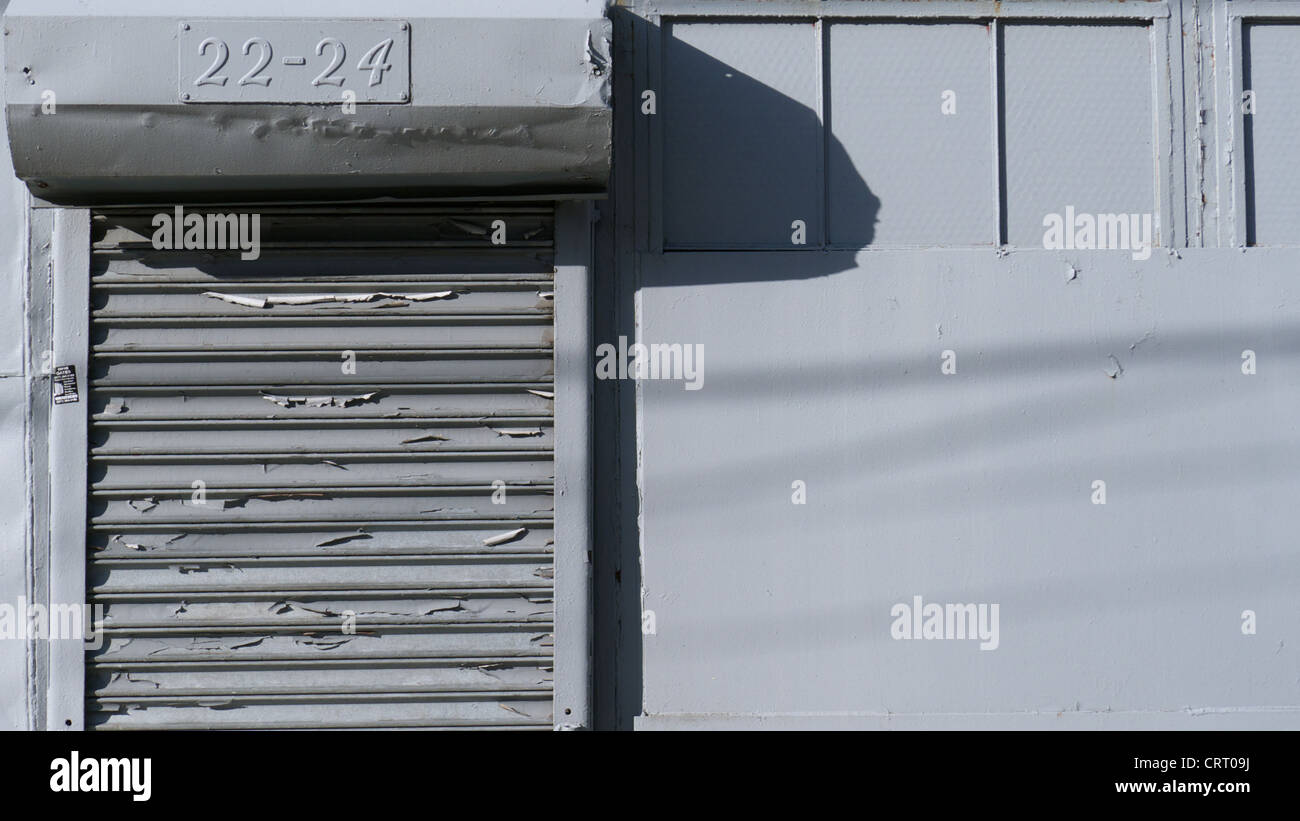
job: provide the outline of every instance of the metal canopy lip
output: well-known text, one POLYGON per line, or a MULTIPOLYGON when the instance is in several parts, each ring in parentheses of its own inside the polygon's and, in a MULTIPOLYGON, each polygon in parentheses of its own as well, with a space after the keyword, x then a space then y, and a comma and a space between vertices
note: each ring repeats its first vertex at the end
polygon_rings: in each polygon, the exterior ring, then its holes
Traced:
MULTIPOLYGON (((558 196, 552 193, 521 192, 513 189, 496 192, 489 196, 483 193, 434 194, 419 191, 406 196, 383 193, 338 192, 335 196, 298 197, 281 194, 267 198, 232 199, 229 192, 196 191, 184 201, 198 207, 232 210, 251 208, 314 209, 379 207, 397 205, 403 206, 473 204, 483 202, 486 197, 498 203, 519 204, 553 202, 558 196)), ((127 197, 119 192, 105 192, 100 202, 92 203, 97 213, 145 209, 160 210, 174 207, 178 200, 174 197, 160 194, 152 199, 127 197)), ((602 200, 608 198, 608 192, 602 189, 597 191, 564 193, 561 198, 568 200, 602 200)), ((40 209, 61 208, 65 205, 46 198, 41 191, 32 190, 32 207, 40 209)))

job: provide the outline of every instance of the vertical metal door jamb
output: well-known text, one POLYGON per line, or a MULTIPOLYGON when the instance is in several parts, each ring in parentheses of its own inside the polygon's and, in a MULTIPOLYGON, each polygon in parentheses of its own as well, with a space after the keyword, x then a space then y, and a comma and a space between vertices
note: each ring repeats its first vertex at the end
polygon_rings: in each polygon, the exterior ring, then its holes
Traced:
POLYGON ((50 407, 49 463, 51 503, 49 596, 49 671, 47 703, 47 729, 82 730, 84 722, 84 645, 79 638, 61 635, 60 607, 76 615, 79 625, 85 625, 80 612, 86 601, 87 409, 89 402, 88 343, 90 259, 90 212, 85 209, 60 209, 55 212, 52 242, 53 318, 53 365, 74 367, 79 400, 50 407))
POLYGON ((561 203, 556 212, 555 321, 554 364, 555 388, 555 554, 554 725, 556 729, 591 729, 590 692, 592 463, 591 440, 593 378, 590 289, 592 230, 592 207, 585 201, 561 203))

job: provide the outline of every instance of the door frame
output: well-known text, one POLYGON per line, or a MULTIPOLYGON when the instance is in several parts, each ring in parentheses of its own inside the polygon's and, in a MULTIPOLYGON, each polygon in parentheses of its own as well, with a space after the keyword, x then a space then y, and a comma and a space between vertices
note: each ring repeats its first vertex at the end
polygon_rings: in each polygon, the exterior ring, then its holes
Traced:
MULTIPOLYGON (((558 201, 555 214, 554 324, 555 428, 555 555, 553 726, 557 729, 591 728, 591 554, 592 474, 591 441, 593 381, 590 292, 594 210, 589 200, 558 201)), ((48 373, 32 393, 32 407, 49 402, 47 414, 31 413, 35 422, 48 414, 48 476, 33 472, 33 498, 49 500, 45 507, 36 506, 35 550, 39 565, 41 535, 48 534, 47 586, 35 579, 32 597, 50 613, 52 604, 86 606, 87 493, 91 214, 86 208, 36 207, 34 213, 29 305, 49 304, 52 324, 48 338, 37 322, 31 323, 28 358, 39 369, 48 345, 55 366, 73 365, 81 402, 52 405, 48 373), (49 224, 49 242, 40 242, 37 223, 49 224)), ((47 653, 36 652, 33 666, 38 688, 45 681, 44 728, 50 730, 82 730, 85 726, 85 648, 82 640, 50 640, 47 653)), ((32 453, 41 448, 41 435, 33 424, 32 453)))

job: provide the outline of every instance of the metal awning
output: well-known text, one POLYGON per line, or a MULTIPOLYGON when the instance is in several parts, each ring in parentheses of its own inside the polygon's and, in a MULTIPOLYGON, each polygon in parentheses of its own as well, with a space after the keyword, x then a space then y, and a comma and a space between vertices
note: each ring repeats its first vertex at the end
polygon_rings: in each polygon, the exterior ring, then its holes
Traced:
POLYGON ((296 15, 247 0, 213 6, 192 0, 168 3, 55 0, 13 0, 4 16, 6 118, 15 171, 40 199, 62 204, 413 197, 596 196, 605 191, 610 165, 610 26, 597 0, 507 1, 479 9, 472 3, 375 0, 364 5, 367 18, 356 18, 357 4, 328 0, 301 7, 296 15))

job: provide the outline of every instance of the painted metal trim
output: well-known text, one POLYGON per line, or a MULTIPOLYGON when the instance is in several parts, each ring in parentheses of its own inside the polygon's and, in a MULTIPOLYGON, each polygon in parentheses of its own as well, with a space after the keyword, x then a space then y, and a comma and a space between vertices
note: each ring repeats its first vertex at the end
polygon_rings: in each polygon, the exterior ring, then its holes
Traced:
POLYGON ((639 731, 885 731, 889 730, 934 731, 1052 730, 1057 731, 1107 730, 1111 731, 1200 730, 1279 730, 1296 716, 1296 707, 1279 706, 1254 708, 1220 707, 1177 710, 1081 711, 1033 711, 973 713, 883 713, 861 712, 753 713, 668 713, 637 716, 634 728, 639 731))
MULTIPOLYGON (((1248 149, 1245 140, 1245 117, 1240 104, 1243 98, 1245 65, 1246 57, 1244 53, 1243 20, 1241 16, 1229 14, 1226 21, 1227 54, 1225 62, 1229 76, 1227 108, 1231 119, 1231 138, 1224 150, 1222 161, 1229 175, 1231 210, 1227 221, 1231 228, 1229 245, 1233 247, 1246 247, 1249 242, 1248 206, 1246 189, 1245 156, 1248 149)), ((1221 200, 1225 194, 1221 191, 1221 200)))
POLYGON ((1246 64, 1243 27, 1252 23, 1280 22, 1293 23, 1300 20, 1300 0, 1234 0, 1215 4, 1214 47, 1226 56, 1215 64, 1226 66, 1226 71, 1216 72, 1216 110, 1220 132, 1217 148, 1220 155, 1217 159, 1218 176, 1220 245, 1243 248, 1250 243, 1244 156, 1248 149, 1245 138, 1245 115, 1242 109, 1246 64), (1228 206, 1228 214, 1222 213, 1225 202, 1228 206), (1228 235, 1226 243, 1222 241, 1225 229, 1228 235))
POLYGON ((591 437, 594 383, 593 351, 591 341, 591 262, 593 210, 588 202, 567 202, 557 206, 555 236, 555 403, 554 414, 555 436, 555 554, 554 725, 556 730, 591 729, 591 653, 592 581, 591 575, 592 467, 591 437))
POLYGON ((1182 170, 1175 182, 1183 197, 1181 218, 1186 230, 1185 247, 1205 247, 1206 241, 1208 199, 1202 200, 1204 189, 1204 166, 1196 161, 1197 154, 1206 148, 1206 130, 1212 124, 1200 122, 1198 114, 1203 87, 1203 78, 1200 71, 1201 23, 1196 0, 1177 4, 1169 26, 1169 43, 1171 69, 1176 60, 1177 72, 1171 79, 1171 104, 1176 104, 1183 136, 1181 146, 1175 145, 1173 149, 1181 154, 1182 170), (1180 34, 1175 40, 1174 33, 1180 34))
MULTIPOLYGON (((1214 208, 1207 210, 1207 219, 1214 219, 1214 246, 1224 247, 1230 244, 1229 237, 1232 214, 1231 184, 1232 168, 1229 163, 1234 142, 1233 120, 1230 106, 1225 106, 1223 102, 1230 99, 1233 71, 1225 69, 1232 60, 1225 43, 1227 28, 1228 12, 1223 3, 1216 3, 1211 10, 1211 20, 1201 25, 1211 27, 1211 34, 1202 41, 1202 64, 1209 60, 1211 67, 1214 120, 1213 125, 1214 130, 1211 156, 1206 158, 1207 168, 1213 168, 1214 208), (1214 54, 1225 55, 1224 71, 1219 69, 1219 60, 1214 54)), ((1201 183, 1203 190, 1209 184, 1208 173, 1201 183)))
POLYGON ((1245 18, 1266 20, 1271 19, 1282 20, 1300 17, 1300 0, 1233 0, 1224 4, 1227 17, 1231 20, 1245 18))
MULTIPOLYGON (((55 366, 72 365, 76 370, 81 401, 52 407, 50 417, 49 461, 52 513, 50 526, 49 605, 82 605, 86 600, 86 557, 88 357, 90 232, 90 212, 85 209, 63 209, 55 212, 52 242, 53 318, 52 348, 55 366)), ((84 642, 66 638, 50 641, 46 728, 54 730, 81 730, 84 726, 84 642)))
POLYGON ((1007 219, 1006 168, 1003 73, 1002 69, 1004 28, 1000 20, 992 20, 989 25, 991 105, 994 159, 992 185, 996 204, 995 215, 995 245, 1001 247, 1007 244, 1007 219))
POLYGON ((643 118, 647 121, 647 144, 651 149, 647 152, 646 185, 648 192, 647 226, 648 234, 647 250, 651 253, 662 253, 665 247, 665 231, 663 218, 665 198, 665 159, 666 133, 665 117, 672 112, 663 108, 667 103, 666 86, 667 72, 666 55, 671 23, 654 19, 647 28, 643 50, 646 56, 645 76, 647 87, 656 89, 656 115, 643 118))
POLYGON ((831 96, 830 49, 829 33, 822 18, 814 22, 814 35, 817 51, 816 76, 816 107, 814 113, 817 119, 821 137, 816 144, 815 168, 817 177, 823 181, 820 194, 817 199, 815 215, 818 225, 818 241, 821 247, 828 247, 831 241, 830 224, 830 187, 827 183, 830 171, 829 165, 831 153, 829 146, 833 137, 828 108, 831 96))
MULTIPOLYGON (((52 306, 50 273, 54 211, 29 208, 26 215, 29 228, 27 265, 24 269, 27 279, 27 421, 28 440, 26 444, 31 509, 27 524, 30 535, 27 588, 29 600, 34 603, 46 603, 48 588, 50 521, 50 502, 49 438, 52 404, 49 400, 51 375, 43 372, 48 362, 44 352, 51 350, 52 306)), ((29 681, 27 729, 36 730, 45 728, 48 663, 47 644, 30 637, 27 642, 29 681)))
POLYGON ((1150 20, 1170 17, 1169 3, 1164 0, 1144 2, 1081 3, 1068 0, 1033 0, 1029 2, 1003 2, 984 0, 918 3, 907 0, 875 0, 868 2, 853 0, 824 0, 812 4, 804 0, 767 0, 757 12, 753 2, 742 0, 635 0, 631 4, 632 11, 647 16, 662 16, 706 18, 733 17, 750 20, 762 17, 783 18, 869 18, 972 19, 989 18, 1012 19, 1150 20))
POLYGON ((1174 147, 1183 145, 1184 126, 1180 118, 1175 117, 1173 85, 1176 77, 1182 77, 1181 70, 1175 72, 1171 60, 1170 33, 1171 27, 1169 17, 1158 21, 1153 20, 1149 28, 1152 55, 1151 70, 1153 118, 1153 149, 1155 153, 1155 212, 1159 220, 1154 228, 1153 242, 1157 247, 1170 248, 1188 245, 1186 209, 1179 206, 1180 201, 1185 204, 1184 173, 1183 164, 1175 160, 1174 147))

